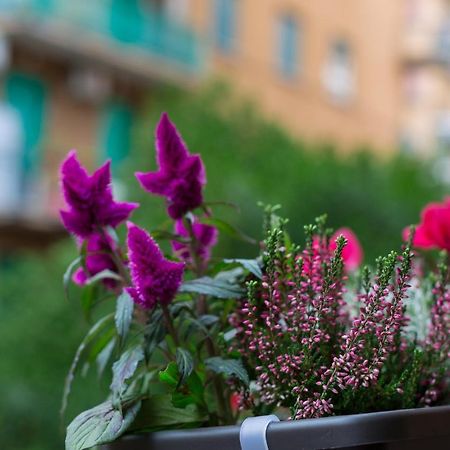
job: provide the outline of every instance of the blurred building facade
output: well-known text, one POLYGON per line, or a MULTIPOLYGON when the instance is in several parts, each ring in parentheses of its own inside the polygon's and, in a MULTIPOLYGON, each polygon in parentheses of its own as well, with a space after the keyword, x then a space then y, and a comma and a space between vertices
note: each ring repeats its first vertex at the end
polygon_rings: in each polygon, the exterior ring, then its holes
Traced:
POLYGON ((134 118, 146 93, 160 82, 190 85, 197 79, 200 62, 199 44, 191 27, 169 17, 162 1, 154 0, 0 0, 0 223, 1 247, 24 242, 24 236, 30 235, 31 241, 45 243, 47 236, 51 241, 57 231, 56 212, 60 204, 57 175, 60 162, 69 149, 76 148, 83 162, 91 167, 109 157, 114 167, 126 157, 130 147, 131 130, 134 118))
POLYGON ((269 116, 286 125, 296 134, 307 138, 337 142, 343 149, 368 144, 380 152, 391 152, 399 149, 424 154, 448 147, 450 138, 450 1, 445 0, 217 0, 190 0, 192 23, 212 45, 209 61, 212 72, 223 76, 260 105, 269 116))
MULTIPOLYGON (((26 231, 29 221, 42 225, 60 205, 56 176, 58 164, 69 148, 78 148, 82 161, 92 166, 108 156, 116 166, 126 157, 130 147, 131 128, 143 98, 161 83, 193 86, 208 78, 220 77, 230 82, 238 93, 254 101, 267 116, 288 127, 293 133, 310 140, 331 141, 346 149, 368 144, 379 152, 388 153, 399 149, 418 154, 450 155, 450 0, 76 0, 0 0, 0 194, 0 230, 16 230, 19 222, 26 231)), ((46 227, 41 236, 54 234, 55 229, 46 227)), ((443 171, 450 174, 450 168, 442 164, 443 171)))

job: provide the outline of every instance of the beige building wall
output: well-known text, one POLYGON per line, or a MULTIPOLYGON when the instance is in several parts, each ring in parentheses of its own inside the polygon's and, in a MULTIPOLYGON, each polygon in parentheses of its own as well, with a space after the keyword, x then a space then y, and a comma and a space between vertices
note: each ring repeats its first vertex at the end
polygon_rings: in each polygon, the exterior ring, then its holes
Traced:
POLYGON ((210 73, 229 80, 239 94, 259 104, 267 116, 287 126, 297 135, 316 141, 328 140, 338 143, 344 151, 367 143, 379 153, 390 153, 402 148, 424 155, 435 155, 441 145, 437 130, 445 121, 450 141, 450 0, 228 0, 236 3, 236 38, 233 51, 224 53, 214 44, 214 0, 190 0, 191 21, 207 43, 207 57, 210 73), (330 95, 324 83, 324 76, 333 43, 341 38, 350 46, 353 65, 353 95, 347 102, 338 101, 330 95), (277 64, 279 18, 287 14, 298 21, 301 30, 300 73, 288 81, 281 74, 277 64), (442 59, 437 50, 439 39, 447 23, 449 54, 442 59))
MULTIPOLYGON (((237 14, 237 28, 235 50, 225 55, 211 43, 212 58, 210 62, 213 73, 229 79, 239 92, 257 102, 268 116, 287 125, 296 134, 314 140, 333 140, 346 149, 365 144, 375 145, 380 151, 391 151, 397 143, 398 135, 400 103, 399 92, 401 87, 399 57, 401 50, 402 1, 377 0, 236 0, 237 14), (354 96, 345 104, 335 102, 324 87, 323 78, 332 43, 338 39, 343 39, 349 44, 352 54, 354 78, 354 96), (277 31, 278 20, 286 13, 295 18, 300 24, 303 43, 300 72, 295 78, 287 80, 280 74, 276 60, 278 40, 277 31)), ((214 0, 192 0, 192 13, 194 25, 211 41, 214 12, 214 0)))

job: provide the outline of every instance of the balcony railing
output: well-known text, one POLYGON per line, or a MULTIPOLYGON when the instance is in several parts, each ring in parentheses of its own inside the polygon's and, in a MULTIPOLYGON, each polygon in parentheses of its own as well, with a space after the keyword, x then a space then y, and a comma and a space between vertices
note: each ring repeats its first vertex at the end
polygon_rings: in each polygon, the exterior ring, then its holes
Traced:
POLYGON ((121 50, 137 49, 147 55, 180 66, 191 72, 196 72, 200 69, 201 61, 200 45, 195 33, 189 26, 177 22, 149 5, 145 6, 137 0, 0 0, 0 18, 38 25, 40 27, 48 25, 62 25, 70 29, 72 35, 77 33, 83 36, 101 37, 121 50))

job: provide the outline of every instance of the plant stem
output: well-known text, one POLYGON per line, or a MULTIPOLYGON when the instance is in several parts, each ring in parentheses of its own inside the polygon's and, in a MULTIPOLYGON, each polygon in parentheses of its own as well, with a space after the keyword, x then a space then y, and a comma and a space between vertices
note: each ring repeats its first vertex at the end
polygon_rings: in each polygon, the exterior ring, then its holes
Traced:
MULTIPOLYGON (((215 373, 212 378, 217 403, 219 419, 223 421, 224 424, 232 424, 233 422, 232 414, 227 400, 226 387, 221 376, 215 373)), ((204 275, 204 263, 198 253, 199 243, 194 233, 191 221, 188 219, 184 219, 184 223, 185 227, 188 231, 190 237, 188 246, 192 262, 193 270, 198 278, 204 275)), ((207 314, 208 312, 207 296, 202 294, 197 297, 196 308, 197 314, 200 316, 207 314)), ((205 341, 206 350, 209 357, 214 357, 218 355, 213 341, 210 336, 206 336, 205 341)))
POLYGON ((178 335, 174 326, 173 323, 171 315, 167 305, 165 305, 161 304, 161 307, 166 325, 169 332, 176 346, 179 347, 180 345, 178 335))

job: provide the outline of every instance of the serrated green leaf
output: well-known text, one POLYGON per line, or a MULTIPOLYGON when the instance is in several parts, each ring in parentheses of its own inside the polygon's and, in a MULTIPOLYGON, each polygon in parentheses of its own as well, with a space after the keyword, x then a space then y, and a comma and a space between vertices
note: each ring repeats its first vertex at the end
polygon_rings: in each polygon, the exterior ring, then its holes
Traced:
POLYGON ((261 268, 258 262, 258 260, 254 259, 225 259, 224 262, 229 263, 236 263, 241 265, 247 270, 257 277, 257 278, 261 279, 263 275, 262 272, 261 268))
POLYGON ((116 398, 122 395, 127 387, 126 382, 130 377, 132 377, 136 370, 140 361, 144 358, 144 353, 142 348, 140 345, 129 349, 121 355, 120 359, 113 364, 113 378, 110 387, 114 397, 116 398))
POLYGON ((249 382, 249 377, 247 372, 240 360, 232 359, 224 359, 220 357, 211 357, 213 358, 208 358, 205 362, 206 367, 215 373, 219 373, 224 375, 227 377, 234 377, 238 379, 248 386, 249 382))
POLYGON ((194 368, 194 362, 190 352, 182 348, 177 348, 176 353, 176 360, 178 369, 180 376, 178 383, 178 386, 182 385, 191 374, 194 368))
POLYGON ((180 292, 197 293, 225 299, 236 298, 241 298, 245 294, 245 290, 238 286, 219 280, 213 279, 209 277, 200 278, 184 282, 180 288, 180 292))
POLYGON ((124 290, 123 290, 119 297, 118 296, 115 317, 115 321, 117 332, 120 337, 121 343, 125 340, 129 330, 131 323, 133 314, 134 304, 133 300, 129 294, 124 290))
POLYGON ((81 450, 108 443, 118 438, 129 426, 135 418, 141 406, 141 402, 133 403, 131 406, 115 409, 111 401, 107 401, 89 410, 85 411, 76 417, 68 427, 66 436, 65 445, 66 450, 81 450))
POLYGON ((113 315, 111 314, 104 317, 94 324, 92 328, 90 329, 78 348, 75 355, 68 373, 66 377, 65 382, 60 413, 61 417, 63 417, 67 406, 68 397, 70 393, 72 382, 74 378, 76 370, 82 354, 86 348, 96 337, 99 333, 105 329, 110 321, 112 324, 113 315))
POLYGON ((215 218, 211 217, 204 217, 199 220, 203 223, 214 226, 221 232, 228 235, 233 238, 239 240, 255 245, 258 244, 256 240, 250 237, 240 230, 232 225, 220 219, 215 218))

